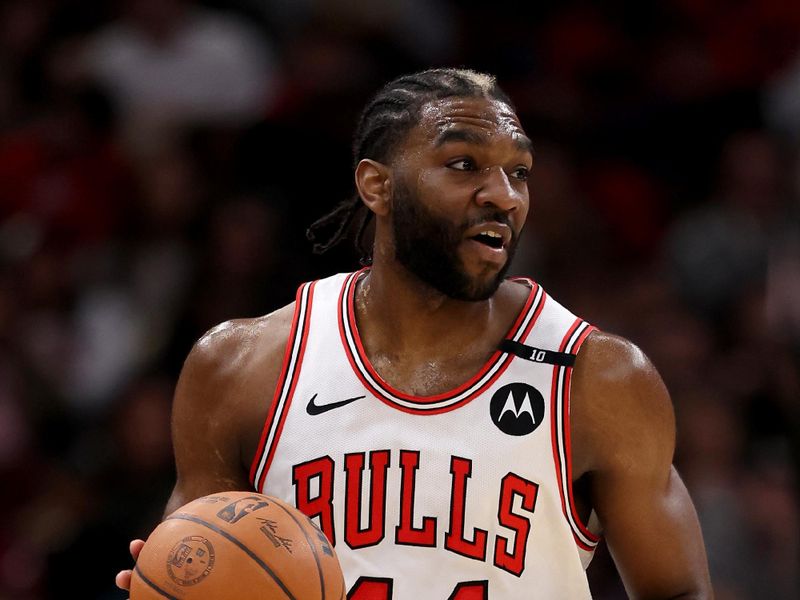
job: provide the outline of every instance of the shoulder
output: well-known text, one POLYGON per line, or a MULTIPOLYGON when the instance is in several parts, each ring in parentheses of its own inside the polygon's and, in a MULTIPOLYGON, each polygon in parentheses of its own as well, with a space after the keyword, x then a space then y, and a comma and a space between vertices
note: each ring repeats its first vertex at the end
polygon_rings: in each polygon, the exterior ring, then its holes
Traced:
POLYGON ((228 439, 236 440, 244 457, 254 449, 280 375, 286 345, 291 329, 295 304, 293 303, 262 317, 227 321, 211 329, 197 341, 187 357, 178 382, 173 407, 173 430, 185 429, 198 432, 211 427, 221 430, 228 439))
POLYGON ((655 368, 643 351, 632 342, 622 337, 595 329, 586 340, 577 357, 575 368, 575 378, 581 377, 603 386, 620 386, 625 387, 642 379, 649 379, 657 375, 655 368))
POLYGON ((255 318, 230 320, 219 324, 200 337, 191 350, 184 365, 184 372, 197 372, 205 378, 218 379, 230 384, 230 378, 240 382, 250 377, 262 377, 274 373, 276 378, 282 364, 288 338, 291 333, 298 301, 306 308, 298 312, 308 316, 310 309, 312 295, 328 300, 332 297, 338 297, 344 278, 352 274, 343 273, 302 285, 297 300, 271 313, 255 318), (313 289, 325 291, 314 293, 313 289))
POLYGON ((255 318, 230 320, 219 324, 208 331, 195 343, 186 360, 184 369, 189 368, 200 370, 210 376, 224 378, 241 376, 244 370, 253 363, 269 362, 281 357, 290 332, 296 303, 292 303, 269 314, 255 318))
POLYGON ((674 448, 675 426, 672 404, 667 389, 653 364, 641 349, 625 338, 595 330, 586 340, 578 355, 574 369, 571 391, 571 425, 573 436, 573 457, 583 472, 598 469, 610 462, 630 459, 638 455, 643 459, 648 452, 671 457, 674 448))
POLYGON ((172 434, 177 474, 176 486, 168 504, 167 513, 195 498, 223 489, 246 489, 250 486, 247 477, 248 465, 271 400, 271 390, 276 384, 280 368, 282 348, 287 343, 294 305, 290 305, 264 317, 230 321, 220 324, 201 337, 188 355, 178 381, 172 408, 172 434))

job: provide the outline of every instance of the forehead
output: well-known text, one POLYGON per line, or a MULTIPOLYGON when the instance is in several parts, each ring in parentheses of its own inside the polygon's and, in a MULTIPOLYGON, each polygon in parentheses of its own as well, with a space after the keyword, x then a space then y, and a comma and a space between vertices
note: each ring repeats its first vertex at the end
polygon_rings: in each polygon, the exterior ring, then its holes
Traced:
POLYGON ((507 137, 518 144, 526 145, 529 141, 516 114, 507 103, 493 98, 475 97, 454 97, 428 101, 420 110, 420 119, 417 125, 410 133, 410 141, 426 142, 434 142, 449 131, 461 129, 471 130, 491 138, 507 137))

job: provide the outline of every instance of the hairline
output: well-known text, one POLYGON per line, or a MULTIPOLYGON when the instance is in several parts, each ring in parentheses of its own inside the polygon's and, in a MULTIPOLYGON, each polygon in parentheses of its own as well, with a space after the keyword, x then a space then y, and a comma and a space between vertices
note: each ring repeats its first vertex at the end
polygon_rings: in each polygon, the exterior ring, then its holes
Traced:
MULTIPOLYGON (((395 158, 397 150, 406 142, 414 129, 420 125, 425 108, 432 103, 455 99, 481 99, 499 102, 505 105, 519 121, 515 108, 509 100, 503 97, 504 93, 495 84, 493 77, 490 81, 490 87, 484 89, 483 85, 473 93, 459 94, 448 94, 438 95, 434 93, 423 99, 413 110, 407 131, 388 149, 384 158, 386 163, 390 163, 395 158), (492 93, 493 88, 497 90, 500 94, 492 93)), ((524 141, 519 145, 521 149, 528 152, 534 157, 533 142, 524 134, 524 141)), ((366 156, 362 158, 371 158, 366 156)))
MULTIPOLYGON (((432 103, 455 99, 481 99, 498 102, 506 106, 516 119, 519 125, 519 118, 512 103, 499 95, 491 93, 492 88, 485 89, 481 88, 472 94, 450 94, 439 96, 434 95, 425 99, 418 105, 414 117, 405 133, 387 152, 385 163, 391 163, 396 157, 396 153, 408 140, 414 129, 420 125, 425 108, 432 103)), ((473 132, 465 126, 455 125, 447 130, 438 132, 434 140, 434 147, 438 147, 450 140, 439 141, 448 135, 448 131, 463 137, 462 141, 483 145, 489 140, 480 140, 481 134, 473 132)), ((525 133, 520 124, 521 136, 514 138, 514 144, 520 150, 528 153, 535 159, 535 153, 532 140, 525 133)), ((496 86, 492 78, 492 83, 499 92, 503 94, 496 86)))

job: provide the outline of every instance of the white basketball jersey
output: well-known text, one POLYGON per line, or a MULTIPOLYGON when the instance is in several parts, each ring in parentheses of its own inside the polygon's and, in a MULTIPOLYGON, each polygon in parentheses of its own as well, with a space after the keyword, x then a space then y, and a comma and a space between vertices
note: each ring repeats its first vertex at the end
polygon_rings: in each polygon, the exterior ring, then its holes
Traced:
POLYGON ((357 280, 366 273, 361 270, 302 285, 298 291, 295 314, 281 374, 250 474, 255 489, 294 504, 318 524, 335 546, 343 568, 350 600, 460 600, 581 599, 591 597, 584 571, 599 538, 580 522, 572 502, 569 419, 569 388, 574 355, 593 328, 561 307, 530 279, 517 280, 531 290, 526 303, 503 344, 475 376, 454 390, 428 397, 415 397, 397 390, 381 378, 366 357, 355 322, 354 295, 357 280))

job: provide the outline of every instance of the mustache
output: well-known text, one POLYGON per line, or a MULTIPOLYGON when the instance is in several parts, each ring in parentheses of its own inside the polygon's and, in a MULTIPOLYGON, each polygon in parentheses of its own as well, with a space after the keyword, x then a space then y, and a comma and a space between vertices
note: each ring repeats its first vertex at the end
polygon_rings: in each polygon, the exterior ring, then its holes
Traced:
POLYGON ((473 227, 489 223, 499 223, 508 226, 512 233, 512 239, 516 238, 517 234, 507 213, 496 210, 486 209, 480 213, 472 217, 461 226, 462 233, 473 227))

